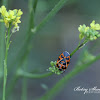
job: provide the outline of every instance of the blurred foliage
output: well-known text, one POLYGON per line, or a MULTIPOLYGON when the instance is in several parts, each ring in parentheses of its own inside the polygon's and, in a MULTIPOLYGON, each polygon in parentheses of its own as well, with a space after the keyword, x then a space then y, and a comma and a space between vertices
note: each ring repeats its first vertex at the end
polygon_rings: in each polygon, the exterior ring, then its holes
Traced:
MULTIPOLYGON (((49 91, 58 81, 58 80, 62 79, 62 76, 58 76, 46 73, 49 75, 47 76, 51 75, 53 76, 41 79, 34 79, 34 77, 35 74, 36 76, 39 72, 39 75, 45 73, 50 65, 49 63, 53 60, 53 61, 57 60, 59 54, 64 51, 66 50, 70 52, 72 52, 76 47, 78 43, 78 37, 79 33, 77 29, 77 27, 81 24, 86 23, 86 25, 90 25, 89 24, 93 19, 97 21, 96 22, 100 23, 100 12, 99 14, 100 5, 99 7, 100 1, 98 0, 68 0, 68 1, 64 6, 47 24, 39 31, 35 34, 34 35, 31 42, 33 48, 30 52, 28 57, 27 76, 22 75, 24 76, 22 77, 29 77, 33 78, 33 79, 28 79, 27 90, 28 96, 28 100, 35 100, 46 92, 50 92, 49 91)), ((25 48, 21 54, 19 54, 19 52, 25 42, 25 37, 26 37, 29 24, 29 20, 28 1, 30 0, 9 0, 9 9, 21 8, 24 13, 21 20, 23 22, 20 26, 20 31, 13 35, 11 39, 13 41, 10 48, 8 58, 8 70, 9 68, 8 77, 8 84, 13 85, 9 82, 13 80, 12 78, 15 74, 19 66, 19 62, 16 59, 17 56, 21 56, 23 54, 27 47, 25 48), (16 64, 15 63, 12 67, 12 64, 15 58, 16 64)), ((80 74, 72 80, 70 80, 70 84, 68 85, 67 83, 67 88, 65 87, 66 83, 64 83, 64 89, 63 86, 59 86, 63 89, 64 90, 60 92, 60 95, 56 95, 56 98, 53 100, 57 100, 66 99, 70 100, 74 99, 76 100, 82 98, 81 95, 77 94, 79 96, 75 99, 75 93, 72 92, 72 88, 78 85, 79 83, 84 86, 87 83, 83 80, 84 78, 90 81, 91 83, 92 79, 94 81, 94 85, 97 84, 97 80, 100 78, 95 75, 99 75, 99 68, 97 69, 98 64, 95 64, 95 68, 89 68, 89 71, 82 74, 80 74), (87 76, 91 77, 90 78, 89 80, 87 76), (62 95, 62 98, 58 97, 62 95), (93 71, 92 75, 90 72, 92 72, 93 71)), ((94 55, 95 55, 99 53, 100 49, 99 45, 100 43, 100 39, 97 40, 88 44, 89 49, 85 51, 84 50, 80 53, 80 51, 75 54, 71 60, 71 63, 65 73, 66 75, 66 79, 68 78, 67 74, 78 64, 83 66, 82 69, 85 65, 84 64, 88 63, 88 61, 92 60, 96 57, 94 55), (80 54, 83 54, 79 59, 80 61, 77 60, 80 54), (93 55, 91 53, 95 54, 93 55)), ((51 10, 60 0, 38 0, 38 2, 34 22, 35 20, 35 25, 38 25, 45 17, 51 10)), ((20 100, 21 94, 21 89, 23 85, 22 79, 18 80, 20 81, 16 81, 18 79, 15 79, 14 87, 13 86, 14 89, 10 97, 9 95, 9 100, 20 100)), ((86 97, 90 100, 94 100, 95 99, 91 96, 86 97)), ((0 97, 1 95, 2 89, 0 89, 0 97)), ((7 90, 9 87, 9 85, 7 85, 7 90)), ((97 95, 93 97, 97 98, 97 95)), ((1 0, 0 1, 0 6, 1 4, 1 0)), ((1 29, 1 25, 0 23, 0 27, 1 29)), ((90 86, 92 85, 88 83, 90 86)), ((23 70, 24 68, 20 69, 23 70)), ((22 62, 22 60, 19 61, 22 62)), ((24 64, 21 65, 24 66, 24 64)))

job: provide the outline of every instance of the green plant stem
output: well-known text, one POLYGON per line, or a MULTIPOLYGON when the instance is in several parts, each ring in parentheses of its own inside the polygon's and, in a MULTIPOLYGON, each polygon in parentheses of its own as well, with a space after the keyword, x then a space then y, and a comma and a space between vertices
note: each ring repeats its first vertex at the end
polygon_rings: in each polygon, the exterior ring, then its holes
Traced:
MULTIPOLYGON (((15 64, 17 63, 16 60, 22 62, 21 61, 22 58, 23 60, 23 56, 26 55, 27 49, 31 46, 30 42, 31 44, 33 33, 32 35, 31 28, 35 27, 34 26, 34 20, 36 8, 37 2, 39 0, 35 0, 33 3, 33 0, 29 0, 28 5, 29 3, 29 23, 28 27, 29 25, 26 37, 25 42, 23 46, 19 52, 16 57, 16 59, 15 58, 12 64, 11 64, 8 70, 10 71, 15 64), (22 54, 22 56, 19 56, 19 54, 22 54)), ((31 49, 30 48, 30 50, 31 50, 31 49)))
MULTIPOLYGON (((22 91, 21 100, 27 100, 27 79, 25 78, 23 78, 22 83, 22 91)), ((23 67, 25 71, 27 70, 28 62, 28 56, 24 61, 23 67)))
POLYGON ((27 100, 27 79, 25 78, 23 78, 22 89, 22 93, 21 100, 27 100))
POLYGON ((53 75, 53 73, 49 72, 51 73, 39 74, 34 74, 27 72, 22 71, 24 70, 19 69, 17 72, 17 76, 15 73, 14 77, 8 86, 9 88, 7 90, 7 97, 10 95, 17 81, 21 78, 27 78, 38 79, 47 77, 53 75))
POLYGON ((29 78, 38 79, 39 78, 43 78, 53 75, 53 73, 51 72, 43 74, 34 74, 20 70, 19 69, 18 76, 20 77, 29 78))
MULTIPOLYGON (((34 33, 38 31, 39 31, 39 29, 43 27, 56 13, 61 9, 68 0, 60 0, 50 12, 44 19, 45 20, 42 20, 40 24, 36 27, 33 26, 35 25, 32 26, 32 24, 28 24, 30 25, 33 27, 31 27, 30 27, 30 31, 34 33), (32 31, 31 30, 33 28, 34 32, 32 31)), ((26 48, 27 44, 28 46, 30 42, 27 42, 31 40, 33 35, 29 36, 28 35, 25 43, 25 46, 24 44, 20 52, 18 53, 21 54, 22 54, 23 50, 26 50, 23 48, 26 48)), ((16 62, 17 59, 17 61, 20 60, 19 56, 16 56, 16 58, 10 66, 11 66, 9 70, 13 67, 16 62)), ((29 9, 30 13, 32 16, 31 11, 32 13, 32 9, 30 5, 31 4, 33 3, 31 3, 32 1, 30 0, 29 3, 29 9)), ((35 4, 34 2, 35 5, 33 5, 33 9, 34 7, 36 11, 36 5, 37 1, 39 0, 36 0, 36 3, 34 0, 35 4)), ((33 20, 32 21, 31 17, 30 15, 30 19, 29 22, 31 23, 33 20)), ((35 16, 32 17, 33 19, 34 17, 35 16)), ((35 12, 34 11, 34 13, 35 13, 35 12)), ((28 34, 29 34, 29 33, 28 32, 28 34)))
MULTIPOLYGON (((29 44, 31 41, 30 41, 32 37, 31 35, 32 35, 31 28, 34 27, 35 10, 36 10, 37 2, 38 2, 38 0, 34 0, 34 3, 33 0, 29 0, 29 3, 28 4, 29 4, 29 15, 30 15, 29 17, 31 18, 29 18, 29 27, 28 27, 28 32, 27 31, 28 39, 27 39, 27 42, 29 44)), ((26 78, 23 78, 23 82, 22 82, 22 96, 21 96, 21 100, 27 100, 27 79, 26 78)), ((24 63, 24 69, 25 71, 27 70, 27 66, 28 64, 27 63, 29 62, 27 60, 28 60, 28 54, 26 58, 23 63, 24 63)), ((30 47, 28 46, 28 48, 30 47)), ((24 54, 24 55, 26 55, 24 54)), ((30 45, 31 45, 31 44, 30 45)), ((30 49, 31 50, 31 49, 30 49)), ((28 53, 29 54, 29 53, 28 53)))
POLYGON ((82 44, 78 45, 78 46, 70 55, 70 57, 72 57, 74 53, 85 45, 88 41, 87 38, 82 44))
POLYGON ((5 36, 5 41, 7 37, 6 46, 5 54, 4 67, 4 76, 3 89, 3 99, 1 100, 5 100, 5 96, 6 88, 7 74, 7 62, 8 52, 10 44, 9 40, 10 42, 10 35, 11 25, 8 29, 8 33, 6 38, 5 36))
MULTIPOLYGON (((5 34, 5 28, 4 23, 0 23, 0 81, 1 83, 1 79, 3 76, 3 72, 4 58, 4 41, 5 37, 4 39, 5 35, 4 32, 5 34)), ((1 4, 7 7, 8 1, 9 0, 1 0, 2 4, 1 2, 0 6, 1 4)), ((1 19, 1 21, 2 21, 2 20, 1 19)))
MULTIPOLYGON (((11 68, 12 70, 12 68, 14 65, 15 63, 16 65, 16 60, 17 59, 18 62, 19 61, 20 61, 17 69, 16 72, 17 74, 17 72, 20 68, 24 62, 25 60, 28 56, 30 52, 31 48, 30 49, 31 45, 32 44, 30 44, 32 39, 32 35, 33 35, 31 31, 31 28, 34 27, 34 18, 36 9, 37 3, 38 0, 34 0, 34 3, 33 0, 29 0, 28 5, 29 3, 29 23, 28 27, 29 25, 28 29, 25 42, 19 53, 20 54, 22 54, 22 56, 18 56, 20 55, 16 56, 16 58, 16 59, 15 60, 14 60, 9 70, 9 72, 11 68), (24 54, 23 52, 24 50, 24 54)), ((15 79, 13 79, 8 86, 7 97, 10 95, 12 90, 13 90, 14 86, 16 83, 17 82, 12 81, 15 79), (13 83, 14 83, 13 85, 9 85, 13 83)), ((25 80, 27 79, 22 80, 25 82, 22 84, 26 85, 25 81, 26 82, 25 80)), ((16 75, 12 78, 16 78, 18 76, 16 75)), ((19 79, 18 77, 16 81, 19 79)), ((26 86, 25 88, 27 88, 26 86)), ((24 94, 23 92, 22 94, 24 94)))
POLYGON ((68 0, 60 0, 55 6, 49 13, 41 22, 39 25, 34 28, 33 28, 32 32, 34 33, 41 29, 54 15, 61 9, 68 0))
MULTIPOLYGON (((41 22, 38 26, 34 27, 34 25, 32 26, 32 24, 30 24, 32 27, 30 27, 30 30, 31 32, 35 33, 40 30, 64 5, 68 0, 61 0, 55 6, 49 13, 41 22), (33 31, 31 31, 31 29, 33 28, 33 31)), ((18 55, 23 53, 23 50, 25 50, 26 46, 29 45, 30 42, 29 41, 31 41, 33 34, 31 34, 31 36, 27 36, 27 38, 25 43, 25 45, 23 45, 22 49, 20 50, 19 54, 16 56, 16 59, 14 61, 12 61, 13 63, 10 65, 9 71, 10 71, 10 69, 12 69, 13 66, 14 66, 14 64, 16 63, 16 60, 18 61, 19 60, 22 58, 18 56, 18 55)), ((37 5, 37 2, 38 0, 34 1, 34 5, 33 5, 33 8, 35 8, 35 10, 34 11, 36 10, 36 5, 37 5)), ((31 6, 29 6, 29 11, 32 11, 32 9, 31 6)), ((31 3, 31 0, 29 1, 30 4, 33 4, 31 3)), ((32 22, 31 18, 30 18, 30 22, 32 22)), ((30 13, 30 14, 32 14, 30 13)), ((34 16, 33 17, 34 18, 34 16)), ((34 12, 35 13, 35 12, 34 12)), ((29 33, 28 33, 29 34, 29 33)), ((24 54, 25 54, 25 53, 24 54)))
MULTIPOLYGON (((4 36, 5 38, 5 27, 4 23, 0 23, 0 84, 2 83, 3 78, 3 74, 4 62, 4 55, 5 51, 4 53, 5 47, 4 49, 5 43, 4 44, 5 39, 4 36)), ((8 0, 1 0, 0 3, 1 7, 3 5, 7 7, 7 6, 8 2, 7 4, 8 0)), ((1 90, 2 86, 3 85, 0 85, 0 93, 1 95, 0 96, 0 100, 2 100, 1 94, 2 95, 2 90, 1 92, 2 88, 1 90)))
POLYGON ((7 92, 7 96, 5 97, 9 98, 8 97, 11 93, 15 85, 19 79, 19 76, 17 74, 20 68, 27 57, 29 53, 27 53, 31 50, 29 49, 28 48, 26 53, 22 58, 22 59, 19 64, 16 71, 13 76, 12 79, 8 85, 7 92), (16 73, 16 74, 15 75, 15 73, 16 73))
POLYGON ((100 54, 93 59, 87 63, 85 64, 80 65, 82 66, 77 66, 70 72, 65 76, 64 75, 64 79, 62 78, 59 82, 55 83, 57 84, 52 87, 54 88, 52 88, 48 91, 46 92, 48 93, 44 93, 46 94, 39 99, 40 100, 52 100, 52 99, 60 90, 64 88, 64 87, 68 82, 69 80, 78 74, 82 71, 83 71, 96 61, 100 59, 100 54))
POLYGON ((10 87, 8 88, 7 89, 6 97, 8 98, 8 97, 11 93, 13 89, 19 78, 16 74, 13 76, 13 78, 8 86, 10 87))
MULTIPOLYGON (((51 10, 51 12, 45 17, 44 20, 40 23, 40 25, 37 26, 37 27, 35 27, 35 32, 34 33, 37 32, 41 28, 61 9, 61 7, 63 7, 66 2, 66 1, 68 1, 68 0, 61 0, 57 3, 57 5, 51 10)), ((28 38, 26 39, 25 45, 23 45, 23 47, 22 47, 21 52, 19 54, 22 54, 23 50, 26 50, 24 48, 26 48, 27 45, 29 45, 30 42, 27 42, 31 40, 33 35, 28 37, 31 37, 31 38, 28 38)), ((13 67, 13 65, 16 63, 16 60, 18 61, 18 60, 20 60, 19 56, 17 56, 15 61, 12 61, 12 62, 15 62, 10 66, 13 67)), ((31 29, 34 28, 34 24, 32 28, 30 28, 31 29)), ((36 7, 34 6, 36 8, 36 7)), ((31 20, 31 19, 30 19, 31 20)), ((31 22, 32 22, 32 21, 31 22)), ((31 25, 32 25, 32 24, 31 25)), ((24 53, 25 54, 25 53, 24 53)), ((22 57, 23 57, 23 56, 22 57)))
POLYGON ((4 59, 4 40, 5 34, 4 36, 5 30, 5 28, 4 23, 0 23, 0 81, 1 83, 1 79, 3 76, 3 69, 4 61, 3 63, 4 59))
POLYGON ((34 0, 34 4, 33 6, 34 14, 36 12, 36 8, 37 6, 38 0, 34 0))

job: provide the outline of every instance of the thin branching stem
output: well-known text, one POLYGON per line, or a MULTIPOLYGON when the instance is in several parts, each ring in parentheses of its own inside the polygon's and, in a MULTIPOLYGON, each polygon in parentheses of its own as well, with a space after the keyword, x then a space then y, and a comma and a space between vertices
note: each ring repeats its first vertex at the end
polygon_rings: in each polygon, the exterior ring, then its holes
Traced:
POLYGON ((18 75, 16 78, 16 73, 13 77, 13 78, 8 86, 10 87, 7 89, 6 98, 8 98, 8 97, 11 93, 15 85, 19 78, 18 75))
POLYGON ((74 53, 84 46, 88 41, 87 39, 85 40, 84 41, 84 42, 79 45, 78 46, 70 55, 70 57, 72 57, 74 53))
MULTIPOLYGON (((28 2, 29 6, 29 25, 27 34, 27 38, 28 36, 27 43, 30 45, 26 47, 29 48, 29 46, 31 46, 30 42, 32 41, 30 41, 32 37, 31 34, 32 36, 31 28, 34 27, 35 23, 34 24, 35 13, 38 0, 34 0, 34 3, 33 0, 29 0, 29 4, 28 2)), ((23 78, 22 89, 22 93, 21 100, 27 100, 27 79, 25 78, 23 78)), ((28 56, 27 54, 26 58, 23 63, 24 63, 24 69, 26 72, 27 69, 27 64, 28 66, 27 62, 28 63, 27 59, 28 61, 28 56)), ((31 49, 30 48, 30 50, 31 50, 31 49)), ((28 54, 29 54, 29 53, 28 52, 28 54)), ((25 54, 24 53, 24 55, 25 55, 25 54)), ((21 64, 21 66, 22 66, 22 65, 21 64)))
POLYGON ((10 82, 8 90, 7 90, 7 98, 11 93, 16 83, 20 78, 32 78, 32 79, 41 79, 41 78, 44 78, 50 76, 54 74, 52 72, 44 73, 44 74, 34 74, 34 73, 26 72, 22 70, 20 68, 14 76, 14 77, 11 82, 10 82), (16 75, 17 74, 17 75, 16 75))
MULTIPOLYGON (((8 31, 6 43, 6 48, 5 53, 4 66, 4 75, 3 88, 3 99, 1 100, 5 100, 6 88, 7 76, 7 62, 8 52, 10 44, 10 36, 11 24, 8 29, 8 31)), ((6 40, 6 37, 5 38, 6 40)))
MULTIPOLYGON (((28 48, 29 50, 30 45, 29 45, 32 39, 32 35, 31 28, 34 27, 34 20, 36 7, 37 5, 37 1, 39 0, 35 0, 33 3, 33 0, 29 0, 29 25, 26 38, 25 45, 24 45, 22 50, 24 50, 26 47, 26 52, 28 48)), ((25 55, 25 54, 24 53, 24 55, 25 55)))
POLYGON ((55 6, 49 13, 40 23, 39 25, 34 28, 33 29, 33 33, 37 32, 38 31, 51 19, 52 19, 52 18, 64 5, 68 0, 60 0, 55 6))
MULTIPOLYGON (((60 0, 55 6, 49 13, 40 23, 38 26, 34 27, 34 25, 32 26, 32 23, 31 25, 32 27, 29 29, 31 29, 34 31, 30 31, 34 33, 35 33, 41 29, 51 18, 52 20, 52 18, 64 5, 68 0, 60 0), (32 28, 33 28, 34 29, 32 29, 32 28)), ((26 46, 30 44, 31 43, 27 41, 31 41, 33 36, 35 35, 33 34, 31 34, 31 35, 27 37, 25 44, 25 46, 24 44, 22 48, 19 53, 20 54, 22 54, 23 52, 24 49, 25 51, 26 46)), ((16 62, 17 59, 17 61, 21 59, 21 57, 20 59, 18 55, 17 55, 15 60, 13 61, 11 62, 14 62, 10 65, 10 69, 9 70, 13 67, 16 62)), ((36 11, 36 7, 34 5, 33 7, 35 8, 35 12, 36 11)), ((35 5, 37 3, 36 1, 35 5)), ((31 22, 33 21, 31 20, 30 20, 31 22)), ((37 1, 39 0, 35 0, 37 1)), ((23 53, 25 54, 25 52, 23 53)), ((31 9, 30 10, 31 12, 31 9)))
MULTIPOLYGON (((5 42, 4 44, 5 41, 5 37, 4 39, 5 35, 4 32, 5 34, 5 28, 4 23, 0 23, 0 81, 1 83, 1 79, 3 75, 3 71, 4 61, 4 48, 5 42)), ((3 6, 4 4, 7 8, 8 4, 8 0, 1 0, 3 6)), ((1 21, 2 21, 2 20, 1 19, 1 21)))
POLYGON ((48 93, 44 93, 46 94, 39 99, 40 100, 52 100, 52 99, 60 90, 64 88, 64 87, 68 82, 69 80, 78 74, 83 71, 87 68, 92 64, 98 60, 100 60, 100 54, 93 59, 85 64, 80 65, 82 66, 77 66, 70 72, 64 77, 64 80, 63 78, 58 82, 57 83, 57 84, 52 87, 54 88, 52 88, 48 91, 46 92, 48 93))
MULTIPOLYGON (((32 39, 32 35, 33 35, 31 31, 31 28, 34 27, 34 18, 37 4, 38 0, 35 0, 33 3, 33 0, 29 0, 29 25, 27 33, 25 42, 20 52, 18 53, 21 54, 23 53, 23 54, 19 59, 19 56, 16 57, 17 60, 18 59, 20 61, 17 69, 16 72, 20 69, 18 68, 21 68, 22 64, 24 63, 30 52, 31 48, 30 49, 31 45, 32 44, 30 44, 32 39), (24 53, 23 52, 24 50, 24 53)), ((8 86, 8 91, 9 90, 11 91, 9 92, 10 91, 7 92, 7 96, 10 94, 14 87, 14 85, 11 86, 12 85, 8 85, 12 87, 11 88, 11 90, 8 86)), ((13 64, 11 66, 9 70, 11 69, 16 62, 16 60, 15 60, 13 64)), ((9 83, 12 84, 13 80, 9 83)), ((23 80, 25 84, 26 84, 25 81, 26 80, 23 80)), ((14 77, 13 78, 17 77, 17 75, 14 77)), ((24 69, 26 69, 25 67, 24 69)), ((23 88, 25 88, 24 86, 23 88)))
POLYGON ((23 71, 22 70, 19 74, 18 72, 18 76, 28 78, 36 79, 43 78, 53 75, 53 73, 51 72, 46 73, 42 74, 35 74, 23 71))

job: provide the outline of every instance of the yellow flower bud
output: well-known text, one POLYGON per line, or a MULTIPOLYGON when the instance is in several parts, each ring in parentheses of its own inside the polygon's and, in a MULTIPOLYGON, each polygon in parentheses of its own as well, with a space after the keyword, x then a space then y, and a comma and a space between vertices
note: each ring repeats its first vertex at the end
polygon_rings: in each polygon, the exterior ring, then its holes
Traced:
POLYGON ((4 19, 5 26, 8 28, 9 28, 9 21, 6 19, 4 19))
POLYGON ((14 14, 17 14, 17 11, 19 10, 15 9, 13 10, 14 14))
POLYGON ((5 6, 1 6, 0 10, 0 14, 1 13, 3 17, 7 16, 8 14, 6 10, 5 6))
POLYGON ((20 10, 22 9, 19 9, 17 15, 20 16, 24 13, 20 10))
POLYGON ((82 29, 82 25, 81 24, 78 28, 78 29, 80 33, 82 29))
POLYGON ((21 17, 16 17, 15 21, 18 22, 21 17))
POLYGON ((16 18, 15 14, 14 16, 14 11, 10 10, 9 11, 8 19, 9 17, 11 20, 16 18))
POLYGON ((85 31, 86 33, 89 28, 88 25, 85 29, 85 31))
POLYGON ((100 30, 100 24, 97 23, 96 25, 94 19, 91 24, 90 23, 91 29, 98 30, 100 30))
POLYGON ((22 9, 16 10, 18 9, 10 10, 9 9, 8 13, 5 7, 5 6, 1 6, 0 11, 0 12, 2 16, 1 15, 2 19, 1 21, 4 22, 6 27, 9 28, 9 24, 15 27, 13 28, 19 30, 19 29, 18 26, 19 28, 18 23, 21 23, 20 19, 22 14, 24 13, 20 10, 22 9))

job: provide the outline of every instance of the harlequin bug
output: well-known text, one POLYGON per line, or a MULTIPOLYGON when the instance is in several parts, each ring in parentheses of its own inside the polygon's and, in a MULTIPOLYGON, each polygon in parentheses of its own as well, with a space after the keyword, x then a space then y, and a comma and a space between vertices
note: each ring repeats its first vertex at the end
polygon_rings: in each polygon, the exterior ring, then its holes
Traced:
POLYGON ((58 67, 60 71, 65 71, 65 68, 66 70, 68 66, 70 61, 70 54, 66 51, 64 51, 58 58, 56 65, 56 67, 58 67))

